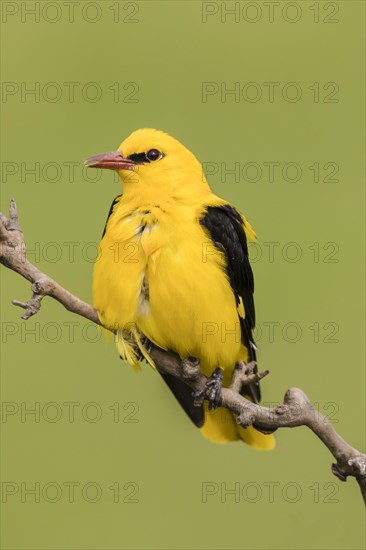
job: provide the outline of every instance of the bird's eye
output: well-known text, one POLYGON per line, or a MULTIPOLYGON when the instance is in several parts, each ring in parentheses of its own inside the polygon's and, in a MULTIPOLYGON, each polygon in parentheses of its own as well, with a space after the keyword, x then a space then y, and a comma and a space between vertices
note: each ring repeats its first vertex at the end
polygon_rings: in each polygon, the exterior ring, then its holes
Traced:
POLYGON ((153 162, 159 160, 163 155, 159 150, 155 149, 150 149, 146 154, 146 158, 151 162, 153 162))

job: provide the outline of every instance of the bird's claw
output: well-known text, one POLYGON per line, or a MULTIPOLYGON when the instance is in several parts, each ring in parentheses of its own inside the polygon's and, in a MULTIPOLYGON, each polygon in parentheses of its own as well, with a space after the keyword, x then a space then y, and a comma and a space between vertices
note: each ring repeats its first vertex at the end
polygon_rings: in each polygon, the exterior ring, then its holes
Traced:
POLYGON ((202 389, 197 391, 193 393, 193 398, 198 399, 206 397, 208 401, 208 406, 209 410, 215 409, 220 406, 221 402, 221 394, 223 377, 223 373, 222 368, 218 367, 207 380, 202 389))

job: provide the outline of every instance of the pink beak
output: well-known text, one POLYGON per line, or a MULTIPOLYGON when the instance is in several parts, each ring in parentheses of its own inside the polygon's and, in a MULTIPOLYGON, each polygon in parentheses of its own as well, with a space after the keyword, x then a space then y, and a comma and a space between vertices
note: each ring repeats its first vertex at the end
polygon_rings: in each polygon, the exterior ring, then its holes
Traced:
POLYGON ((93 156, 87 159, 84 164, 89 168, 98 168, 116 170, 132 170, 137 164, 128 158, 124 158, 120 151, 114 151, 93 156))

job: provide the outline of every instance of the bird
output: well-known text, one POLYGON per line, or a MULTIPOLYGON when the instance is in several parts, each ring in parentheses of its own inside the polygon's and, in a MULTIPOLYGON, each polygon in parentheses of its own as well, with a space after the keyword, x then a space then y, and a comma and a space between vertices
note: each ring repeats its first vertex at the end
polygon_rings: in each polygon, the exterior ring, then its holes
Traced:
MULTIPOLYGON (((209 398, 197 406, 197 397, 183 381, 168 374, 160 374, 188 416, 206 438, 216 443, 243 441, 257 450, 272 450, 275 444, 274 436, 251 426, 244 428, 238 425, 233 414, 220 405, 221 386, 229 386, 236 363, 242 361, 246 363, 256 361, 256 348, 253 335, 255 325, 254 282, 248 254, 248 243, 257 239, 253 228, 244 216, 226 200, 213 193, 204 175, 202 165, 192 152, 168 133, 151 128, 142 128, 131 133, 115 151, 92 156, 85 161, 86 167, 115 170, 122 181, 123 191, 112 202, 105 225, 93 274, 93 301, 102 325, 116 334, 116 343, 120 356, 138 370, 141 357, 154 366, 148 352, 148 341, 165 350, 174 351, 181 359, 197 358, 201 371, 208 379, 205 389, 209 398)), ((254 402, 260 401, 260 387, 257 381, 243 388, 244 395, 254 402)))

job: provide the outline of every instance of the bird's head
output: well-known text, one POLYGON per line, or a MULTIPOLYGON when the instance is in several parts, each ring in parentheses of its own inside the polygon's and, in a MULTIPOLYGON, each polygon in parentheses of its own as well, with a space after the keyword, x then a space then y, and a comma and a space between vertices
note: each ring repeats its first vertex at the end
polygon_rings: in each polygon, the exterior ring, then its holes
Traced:
POLYGON ((203 173, 201 164, 192 153, 177 140, 164 132, 153 129, 138 129, 123 141, 117 151, 101 154, 87 159, 86 166, 93 168, 105 168, 117 171, 123 182, 125 194, 145 193, 149 196, 159 193, 175 198, 183 197, 190 194, 193 185, 196 191, 207 192, 209 188, 203 173))

